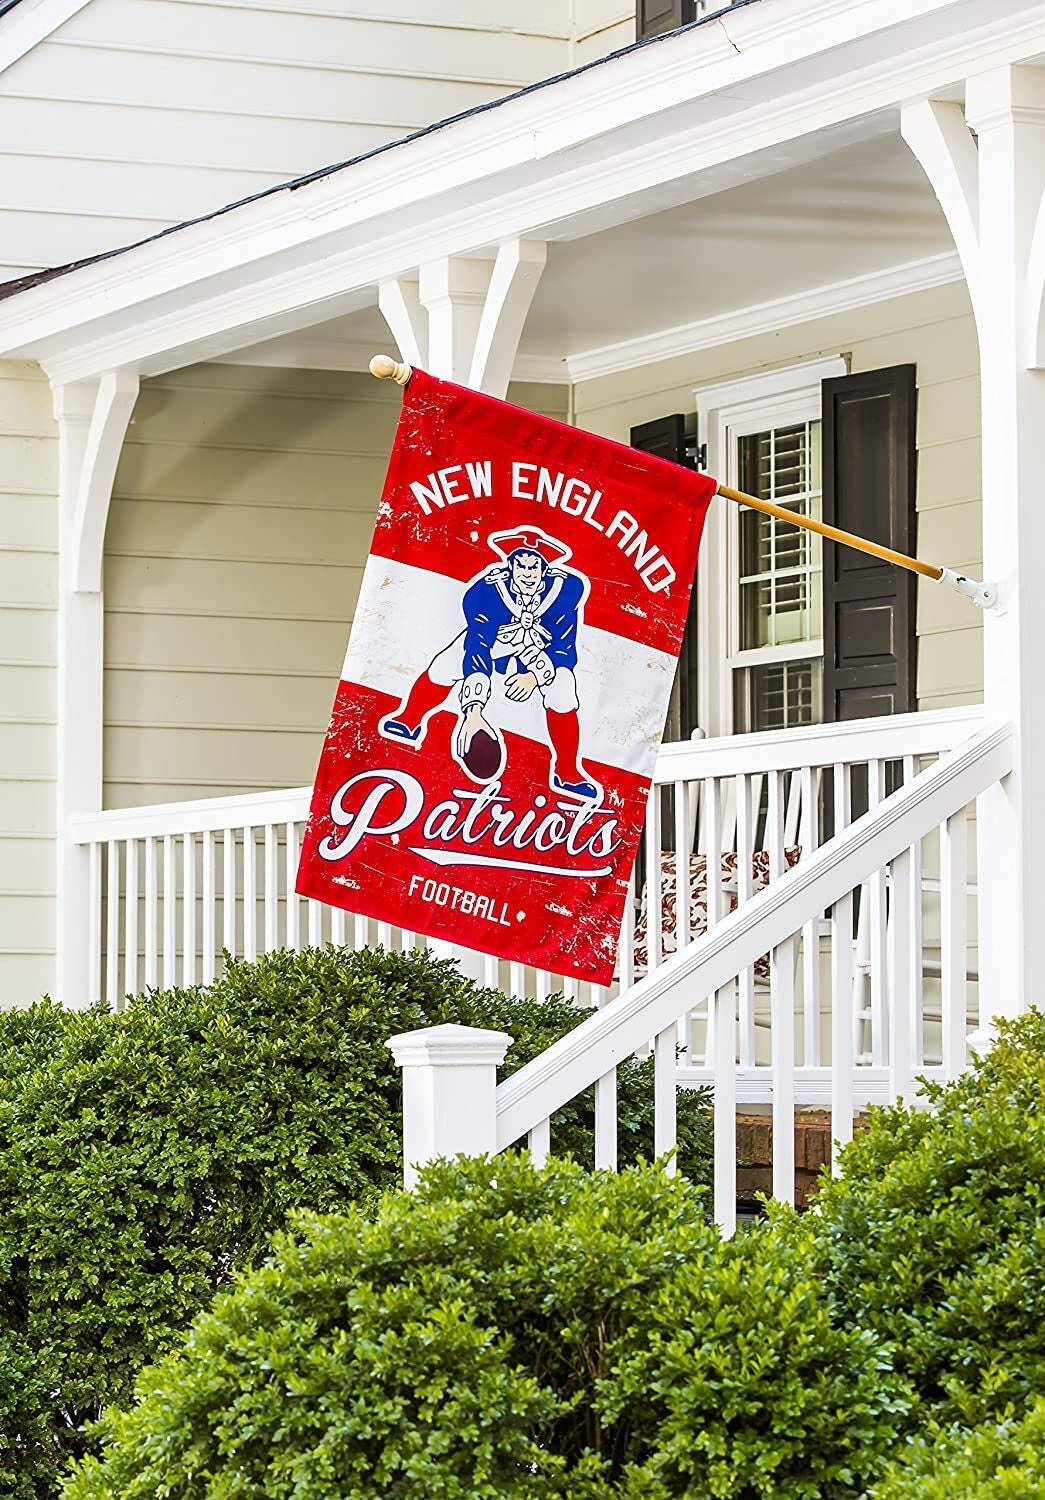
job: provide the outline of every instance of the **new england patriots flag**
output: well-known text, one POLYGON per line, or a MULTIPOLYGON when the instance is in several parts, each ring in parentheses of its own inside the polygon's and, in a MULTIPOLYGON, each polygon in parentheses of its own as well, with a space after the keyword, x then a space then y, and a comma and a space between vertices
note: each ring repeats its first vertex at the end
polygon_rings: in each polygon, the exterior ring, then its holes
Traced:
POLYGON ((716 486, 713 479, 416 371, 408 383, 346 657, 317 776, 298 874, 298 893, 396 926, 557 973, 605 984, 611 980, 628 887, 683 633, 705 513, 716 486))

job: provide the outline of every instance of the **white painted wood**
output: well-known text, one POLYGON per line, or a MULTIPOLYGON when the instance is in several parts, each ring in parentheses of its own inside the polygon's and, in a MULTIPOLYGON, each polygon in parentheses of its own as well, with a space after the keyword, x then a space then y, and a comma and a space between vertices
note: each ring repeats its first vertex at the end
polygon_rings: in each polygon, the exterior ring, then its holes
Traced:
POLYGON ((119 845, 113 841, 107 845, 106 866, 107 893, 106 898, 106 975, 105 998, 110 1007, 118 1008, 120 999, 118 984, 119 940, 119 902, 120 896, 119 845))
POLYGON ((139 866, 137 841, 130 841, 125 846, 124 885, 124 912, 125 922, 124 945, 124 975, 123 994, 133 995, 139 992, 138 971, 139 943, 138 939, 139 923, 139 866))
POLYGON ((594 1164, 597 1169, 616 1171, 618 1161, 617 1104, 616 1070, 615 1067, 595 1081, 595 1111, 594 1164))
POLYGON ((257 958, 257 886, 255 828, 248 824, 242 830, 243 882, 243 957, 251 963, 257 958))
POLYGON ((831 913, 831 1042, 830 1101, 832 1128, 832 1170, 837 1176, 839 1150, 852 1139, 854 1099, 853 1093, 854 1038, 853 1015, 853 894, 846 894, 835 900, 831 913))
POLYGON ((138 396, 139 382, 136 372, 117 369, 103 374, 98 381, 85 442, 71 531, 71 565, 72 587, 79 592, 96 593, 101 591, 102 556, 106 524, 115 473, 127 428, 138 396))
POLYGON ((361 914, 355 914, 353 918, 353 947, 357 951, 369 945, 369 919, 361 914))
MULTIPOLYGON (((820 925, 823 916, 820 912, 802 928, 803 1062, 805 1066, 817 1066, 820 1061, 820 925)), ((804 858, 819 848, 819 772, 810 767, 802 767, 800 773, 793 774, 792 784, 801 783, 801 820, 798 841, 804 858)))
POLYGON ((182 905, 183 928, 182 949, 182 984, 189 988, 196 983, 197 968, 196 959, 197 935, 197 894, 195 840, 192 834, 184 834, 181 841, 183 878, 182 905))
POLYGON ((950 106, 944 135, 939 106, 925 101, 909 105, 902 117, 904 135, 923 167, 947 215, 973 296, 981 354, 984 576, 999 582, 1001 608, 984 620, 985 703, 989 713, 1012 720, 1016 727, 1014 772, 1011 780, 985 794, 977 820, 980 903, 980 995, 987 1016, 1017 1012, 1045 984, 1045 931, 1038 917, 1039 852, 1045 837, 1045 795, 1037 771, 1045 738, 1045 710, 1034 646, 1045 630, 1045 601, 1036 572, 1043 525, 1037 490, 1045 458, 1045 385, 1037 364, 1045 191, 1045 82, 1038 68, 1013 66, 1017 59, 998 59, 996 66, 968 68, 963 123, 955 106, 950 106), (962 180, 963 192, 956 203, 955 180, 962 180))
POLYGON ((411 365, 424 366, 427 359, 427 326, 426 311, 420 302, 417 280, 403 277, 381 282, 378 290, 378 305, 396 343, 401 360, 411 365))
POLYGON ((330 931, 330 942, 336 946, 345 946, 347 931, 347 916, 343 909, 336 907, 329 907, 330 931))
POLYGON ((285 874, 287 898, 286 917, 286 944, 291 950, 299 951, 301 947, 300 924, 300 900, 295 891, 299 853, 297 825, 292 819, 285 823, 285 874))
MULTIPOLYGON (((887 1064, 890 1042, 887 1003, 887 937, 886 870, 882 868, 872 874, 867 883, 869 918, 867 932, 870 949, 870 1000, 871 1062, 876 1065, 887 1064)), ((880 758, 869 759, 867 768, 869 808, 873 811, 879 807, 885 795, 885 764, 880 758)))
POLYGON ((467 384, 473 388, 503 399, 507 393, 524 324, 546 261, 546 244, 542 241, 513 238, 499 245, 476 332, 467 384))
POLYGON ((942 1059, 946 1078, 955 1078, 966 1067, 968 928, 968 827, 967 809, 963 808, 945 821, 940 838, 942 1059))
MULTIPOLYGON (((795 1065, 794 1021, 795 1004, 794 987, 795 956, 793 936, 772 948, 770 959, 771 1059, 773 1081, 773 1156, 772 1177, 774 1197, 794 1203, 795 1191, 794 1160, 794 1114, 793 1077, 795 1065)), ((770 885, 780 880, 785 871, 782 772, 770 772, 768 780, 768 845, 770 885)))
POLYGON ((550 1120, 546 1119, 537 1124, 528 1134, 528 1147, 532 1163, 537 1168, 544 1166, 550 1153, 550 1120))
POLYGON ((263 903, 265 952, 272 952, 279 946, 278 929, 279 901, 276 828, 270 823, 264 827, 264 890, 263 903))
POLYGON ((645 892, 647 921, 647 968, 650 973, 662 962, 663 924, 661 854, 661 792, 659 787, 653 786, 649 794, 644 832, 644 846, 646 866, 645 892))
POLYGON ((159 922, 156 839, 148 838, 144 840, 145 885, 144 898, 144 983, 147 990, 154 988, 158 980, 159 922))
POLYGON ((88 902, 89 930, 87 989, 88 1005, 95 1006, 101 998, 101 944, 102 922, 102 845, 93 842, 89 847, 89 897, 88 902))
POLYGON ((311 947, 318 947, 322 942, 322 922, 323 906, 318 902, 309 898, 307 902, 308 924, 308 942, 311 947))
POLYGON ((983 733, 900 790, 833 840, 718 924, 701 943, 673 955, 611 1005, 599 1011, 500 1086, 498 1094, 498 1142, 504 1147, 596 1080, 611 1062, 638 1049, 648 1037, 674 1024, 694 994, 722 986, 768 948, 772 949, 793 935, 812 914, 827 907, 975 797, 1011 771, 1010 729, 1003 726, 983 733))
POLYGON ((176 981, 176 948, 177 880, 175 858, 174 837, 169 834, 163 837, 162 945, 163 967, 163 986, 168 989, 173 987, 176 981))
MULTIPOLYGON (((754 848, 753 814, 757 814, 757 806, 753 806, 752 789, 748 776, 741 774, 735 778, 735 789, 738 903, 742 904, 751 898, 753 887, 751 856, 754 848)), ((755 1059, 755 985, 754 970, 748 967, 738 976, 739 1008, 739 1054, 741 1067, 753 1066, 755 1059)))
POLYGON ((890 986, 889 1064, 891 1093, 899 1101, 908 1101, 914 1090, 914 1060, 912 1048, 913 1027, 912 1020, 915 1010, 915 986, 912 979, 915 956, 913 940, 912 905, 916 876, 911 850, 907 847, 894 859, 891 866, 892 898, 889 920, 890 986))
POLYGON ((736 1104, 737 1082, 735 1008, 734 986, 732 982, 718 988, 714 993, 709 1016, 709 1050, 712 1054, 714 1071, 713 1182, 714 1217, 724 1235, 731 1236, 736 1226, 736 1104))
MULTIPOLYGON (((674 1023, 657 1034, 654 1045, 654 1155, 658 1158, 674 1151, 677 1143, 676 1099, 677 1095, 676 1070, 677 1028, 674 1023)), ((665 1166, 670 1176, 678 1169, 673 1154, 665 1166)))
MULTIPOLYGON (((435 1158, 465 1153, 471 1155, 493 1153, 496 1149, 496 1070, 503 1060, 512 1038, 506 1033, 448 1024, 393 1037, 387 1044, 403 1074, 404 1186, 412 1187, 422 1166, 435 1158)), ((548 1116, 534 1120, 527 1129, 539 1128, 548 1116)))
POLYGON ((216 973, 216 865, 215 840, 212 831, 207 830, 201 834, 201 920, 202 982, 206 985, 212 983, 216 973))
POLYGON ((12 14, 4 18, 0 40, 0 73, 10 67, 87 5, 89 0, 21 0, 12 14))
POLYGON ((225 826, 223 830, 222 839, 223 866, 222 903, 223 929, 223 947, 234 957, 238 954, 237 937, 237 901, 235 835, 231 827, 225 826))

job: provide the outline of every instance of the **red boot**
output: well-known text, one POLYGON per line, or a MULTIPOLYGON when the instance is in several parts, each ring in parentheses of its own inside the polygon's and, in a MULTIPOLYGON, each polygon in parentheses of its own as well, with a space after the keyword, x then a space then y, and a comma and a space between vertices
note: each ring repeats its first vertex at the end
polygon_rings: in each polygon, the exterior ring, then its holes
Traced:
POLYGON ((415 743, 421 738, 424 717, 444 702, 450 690, 449 686, 435 683, 426 670, 415 682, 404 705, 396 714, 387 716, 380 723, 379 728, 386 737, 403 740, 415 743))
POLYGON ((588 778, 579 761, 579 744, 580 738, 579 717, 576 710, 562 712, 546 709, 546 722, 554 754, 554 765, 551 783, 554 790, 585 801, 598 801, 601 797, 601 788, 588 778))

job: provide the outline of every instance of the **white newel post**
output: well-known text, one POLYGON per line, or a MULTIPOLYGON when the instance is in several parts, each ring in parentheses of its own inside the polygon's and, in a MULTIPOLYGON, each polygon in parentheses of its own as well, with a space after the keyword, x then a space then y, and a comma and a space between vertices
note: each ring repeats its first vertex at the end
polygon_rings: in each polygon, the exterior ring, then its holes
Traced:
POLYGON ((1000 586, 1000 608, 984 616, 985 710, 989 717, 1014 722, 1015 772, 980 799, 977 822, 979 913, 980 1022, 1017 1013, 1045 992, 1045 925, 1040 918, 1040 851, 1045 845, 1045 680, 1042 670, 1045 618, 1042 560, 1045 556, 1045 350, 1038 350, 1043 272, 1035 273, 1036 255, 1045 266, 1042 204, 1045 187, 1045 71, 1005 65, 966 80, 966 105, 926 100, 903 109, 903 134, 922 164, 946 214, 963 263, 977 325, 981 361, 983 577, 1000 586))
POLYGON ((395 1036, 386 1043, 403 1073, 403 1115, 404 1187, 412 1188, 423 1165, 435 1159, 463 1154, 477 1156, 496 1152, 496 1101, 497 1071, 513 1038, 506 1033, 453 1024, 446 1024, 395 1036))
POLYGON ((138 390, 137 376, 116 370, 98 380, 53 385, 54 410, 59 432, 59 572, 57 637, 56 772, 56 955, 55 998, 68 1007, 87 1005, 92 988, 90 968, 98 956, 100 911, 91 908, 89 857, 87 848, 73 843, 68 829, 71 816, 101 811, 103 766, 103 617, 102 562, 106 521, 117 461, 138 390))

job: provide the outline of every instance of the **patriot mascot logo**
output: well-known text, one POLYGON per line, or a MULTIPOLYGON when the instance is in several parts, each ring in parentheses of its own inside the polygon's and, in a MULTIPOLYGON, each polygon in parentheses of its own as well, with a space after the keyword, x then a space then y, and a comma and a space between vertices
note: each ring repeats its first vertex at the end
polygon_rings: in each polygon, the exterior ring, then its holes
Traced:
POLYGON ((506 756, 503 734, 495 722, 498 693, 514 705, 538 697, 542 702, 552 757, 548 783, 557 793, 580 803, 597 804, 603 794, 580 760, 580 719, 576 676, 579 628, 589 584, 584 574, 565 566, 571 549, 538 528, 528 527, 491 534, 486 541, 499 560, 468 583, 462 602, 464 629, 432 659, 397 710, 380 721, 380 732, 387 738, 419 745, 424 739, 428 717, 444 706, 455 688, 459 726, 451 741, 453 756, 473 781, 486 785, 501 776, 506 756))

